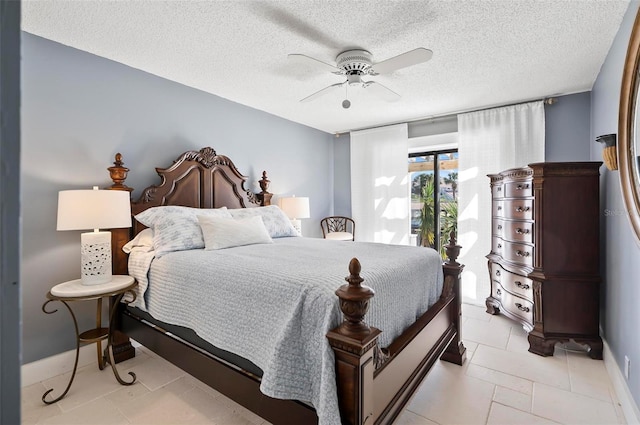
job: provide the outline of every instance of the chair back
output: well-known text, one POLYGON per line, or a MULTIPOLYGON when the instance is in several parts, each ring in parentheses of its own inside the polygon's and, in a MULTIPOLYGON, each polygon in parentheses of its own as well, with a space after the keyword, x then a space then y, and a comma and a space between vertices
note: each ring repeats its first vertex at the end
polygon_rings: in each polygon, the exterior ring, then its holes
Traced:
POLYGON ((355 224, 354 220, 348 217, 342 216, 330 216, 322 219, 320 223, 322 228, 323 236, 326 239, 330 233, 346 233, 350 235, 350 238, 345 237, 345 240, 355 240, 355 224))

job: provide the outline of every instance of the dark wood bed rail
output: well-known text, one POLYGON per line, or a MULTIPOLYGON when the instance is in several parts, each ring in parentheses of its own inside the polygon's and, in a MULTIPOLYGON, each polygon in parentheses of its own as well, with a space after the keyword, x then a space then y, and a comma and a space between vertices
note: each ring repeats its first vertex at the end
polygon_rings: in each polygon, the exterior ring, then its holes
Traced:
MULTIPOLYGON (((446 247, 447 259, 443 264, 444 284, 440 299, 384 351, 377 344, 381 331, 366 324, 365 317, 374 291, 363 284, 360 262, 355 258, 350 261, 347 282, 336 291, 345 320, 336 328, 328 332, 327 337, 335 354, 337 390, 342 423, 356 425, 393 423, 438 358, 461 365, 467 353, 460 336, 461 322, 460 280, 463 266, 456 261, 460 251, 452 232, 449 243, 446 247)), ((260 181, 261 193, 255 194, 244 189, 245 177, 239 173, 229 158, 217 155, 212 148, 190 151, 177 158, 172 166, 166 169, 155 168, 163 183, 144 190, 138 201, 132 202, 132 215, 152 206, 161 205, 180 205, 204 208, 228 207, 235 208, 270 205, 272 194, 268 192, 269 181, 264 171, 260 181)), ((123 308, 118 326, 146 346, 229 397, 274 423, 289 423, 294 412, 300 423, 313 423, 313 410, 300 402, 271 399, 261 394, 258 380, 239 371, 232 370, 226 363, 176 339, 161 329, 143 324, 123 308), (228 377, 236 375, 237 383, 229 383, 228 377)), ((141 228, 112 230, 113 274, 127 274, 127 256, 121 249, 141 228)), ((109 171, 114 183, 109 189, 133 191, 124 184, 129 170, 123 166, 122 155, 118 153, 109 171)))

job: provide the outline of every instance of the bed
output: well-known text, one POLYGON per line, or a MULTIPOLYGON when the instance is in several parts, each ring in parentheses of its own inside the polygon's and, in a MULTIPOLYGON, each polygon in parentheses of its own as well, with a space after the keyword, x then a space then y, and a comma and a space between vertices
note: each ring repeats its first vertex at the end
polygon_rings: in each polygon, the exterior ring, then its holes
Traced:
MULTIPOLYGON (((146 227, 135 219, 133 229, 113 229, 113 274, 137 274, 140 283, 148 273, 150 280, 141 287, 169 288, 175 277, 168 277, 161 285, 159 279, 172 273, 190 278, 166 291, 146 289, 139 299, 148 299, 150 304, 133 307, 119 306, 117 326, 121 333, 115 346, 116 360, 131 356, 127 335, 272 423, 377 424, 393 422, 438 358, 458 364, 464 363, 465 350, 460 337, 460 276, 463 266, 456 261, 460 248, 452 237, 447 249, 448 260, 440 268, 439 256, 431 267, 412 271, 385 269, 379 273, 391 278, 394 290, 390 291, 377 282, 377 275, 369 272, 391 255, 408 256, 412 255, 427 256, 426 249, 292 237, 274 238, 273 243, 220 250, 211 257, 202 249, 170 253, 158 258, 146 269, 138 270, 141 256, 129 258, 122 248, 146 227), (269 346, 263 334, 281 325, 276 318, 290 315, 289 309, 296 313, 293 330, 274 329, 274 335, 296 334, 297 340, 285 339, 271 351, 271 361, 267 362, 252 349, 242 350, 252 338, 269 346), (191 297, 191 303, 184 301, 202 290, 191 271, 211 262, 212 258, 226 264, 225 273, 214 273, 227 285, 216 289, 216 296, 191 297), (415 280, 416 274, 428 281, 428 275, 441 276, 428 307, 408 305, 415 296, 408 280, 415 280), (293 258, 292 253, 304 252, 328 258, 325 244, 331 244, 331 260, 316 269, 312 267, 315 260, 296 255, 297 270, 308 273, 299 275, 277 262, 278 257, 293 258), (268 320, 256 319, 256 303, 240 306, 233 299, 220 301, 230 285, 235 288, 231 296, 263 300, 271 310, 268 320), (257 269, 270 291, 251 290, 252 275, 257 269), (292 296, 289 302, 267 302, 272 290, 278 290, 283 287, 277 301, 296 291, 305 296, 292 296), (282 392, 278 385, 289 382, 313 393, 309 398, 293 390, 282 392), (202 311, 216 312, 215 320, 198 320, 205 316, 202 311), (322 317, 311 319, 307 310, 317 310, 322 317), (359 258, 351 258, 356 252, 369 268, 363 271, 359 258), (381 323, 384 333, 368 322, 381 323), (211 305, 200 305, 205 298, 211 298, 211 305), (158 294, 158 301, 144 294, 158 294), (233 342, 234 332, 243 337, 233 342), (165 313, 153 305, 164 305, 165 313), (221 339, 216 337, 216 332, 227 336, 221 339), (260 255, 273 255, 267 259, 260 259, 260 255), (230 312, 219 310, 230 305, 230 312), (377 293, 366 285, 371 282, 377 293), (320 372, 313 374, 317 363, 320 372), (235 278, 235 285, 226 284, 235 278), (195 264, 186 265, 188 258, 195 264)), ((193 207, 208 210, 229 208, 234 214, 249 215, 272 208, 267 175, 263 172, 259 194, 245 189, 246 179, 227 156, 218 155, 212 147, 183 153, 167 168, 155 168, 162 183, 144 189, 139 199, 132 203, 132 215, 142 217, 159 206, 193 207)), ((123 165, 122 156, 117 153, 115 163, 109 170, 114 183, 109 189, 133 191, 124 184, 128 170, 123 165)))

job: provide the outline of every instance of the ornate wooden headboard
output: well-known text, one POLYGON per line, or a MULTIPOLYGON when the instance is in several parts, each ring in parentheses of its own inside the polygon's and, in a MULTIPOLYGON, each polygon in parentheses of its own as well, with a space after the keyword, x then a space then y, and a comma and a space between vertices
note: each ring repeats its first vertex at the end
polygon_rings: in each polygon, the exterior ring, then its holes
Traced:
MULTIPOLYGON (((260 182, 261 193, 254 193, 245 188, 247 177, 241 174, 231 160, 227 156, 217 154, 213 148, 207 146, 199 151, 188 151, 182 154, 167 168, 155 168, 161 179, 161 184, 146 187, 137 201, 132 202, 131 207, 133 216, 151 207, 169 205, 175 205, 202 208, 217 208, 225 206, 229 208, 243 208, 270 205, 272 196, 268 191, 269 181, 264 171, 260 182)), ((112 229, 113 274, 126 274, 128 257, 122 250, 122 246, 145 227, 133 219, 133 229, 112 229)), ((114 184, 107 189, 133 191, 124 184, 129 169, 123 166, 122 156, 119 152, 115 158, 114 166, 108 168, 114 184)))

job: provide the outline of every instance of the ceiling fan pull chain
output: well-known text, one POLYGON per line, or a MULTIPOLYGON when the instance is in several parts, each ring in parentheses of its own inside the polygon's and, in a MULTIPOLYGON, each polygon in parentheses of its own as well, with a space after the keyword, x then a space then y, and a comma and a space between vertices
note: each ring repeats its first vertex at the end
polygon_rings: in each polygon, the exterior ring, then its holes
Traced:
POLYGON ((347 109, 351 106, 351 102, 348 99, 348 89, 349 83, 345 84, 345 99, 342 103, 342 107, 345 109, 347 109))

